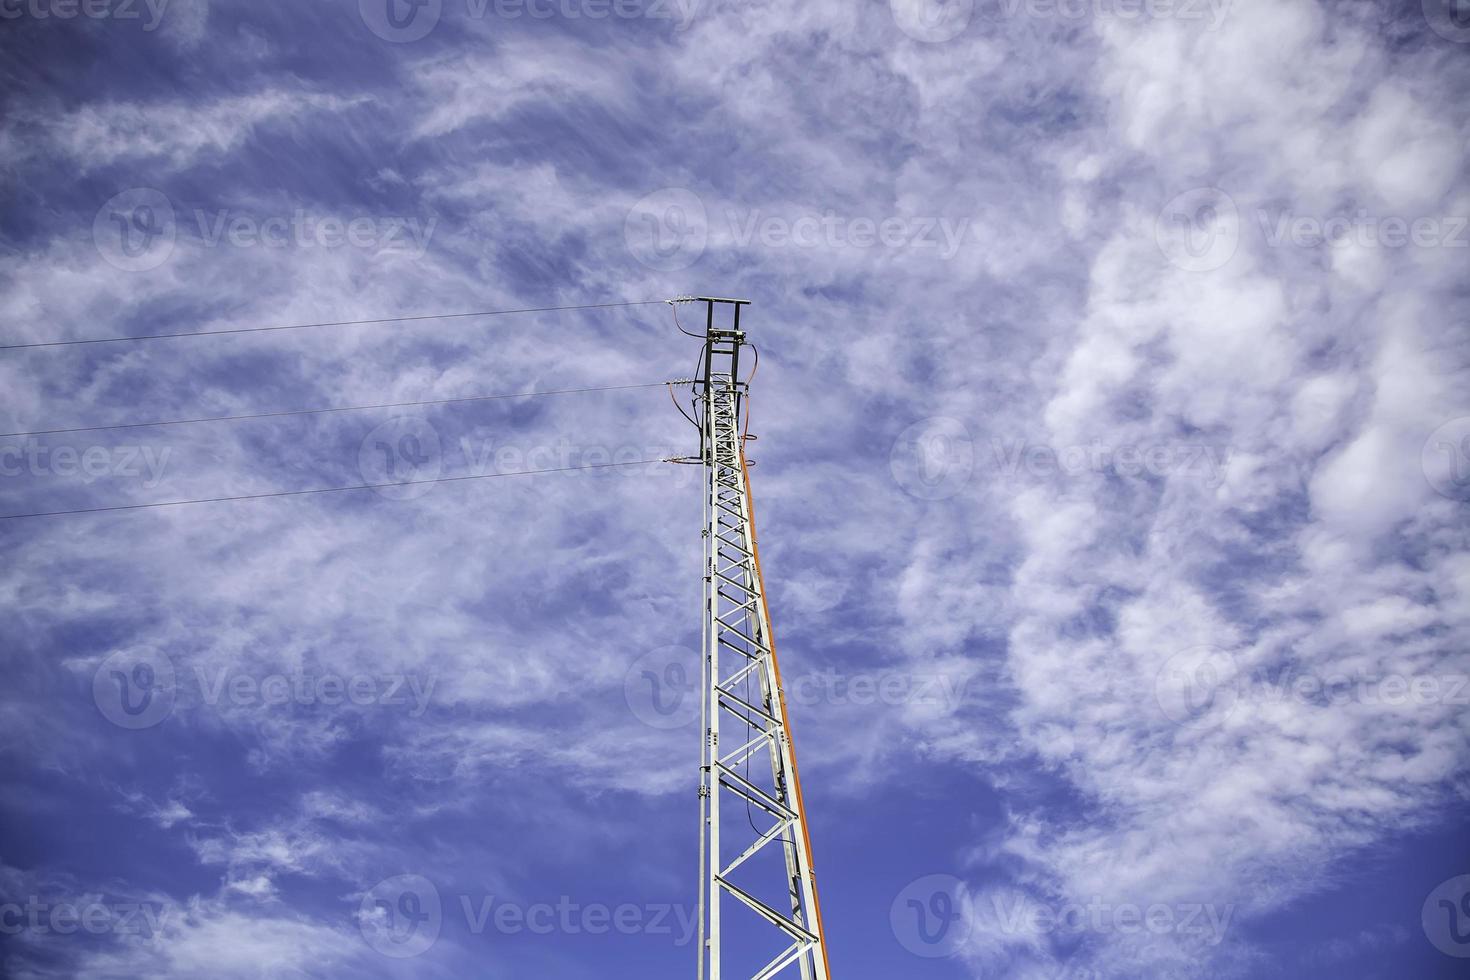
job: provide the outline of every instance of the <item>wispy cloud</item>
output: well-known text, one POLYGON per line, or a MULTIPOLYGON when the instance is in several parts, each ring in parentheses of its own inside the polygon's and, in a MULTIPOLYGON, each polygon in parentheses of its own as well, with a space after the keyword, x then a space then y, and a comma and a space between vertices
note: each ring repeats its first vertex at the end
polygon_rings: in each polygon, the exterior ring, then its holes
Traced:
MULTIPOLYGON (((1360 854, 1444 821, 1463 784, 1470 584, 1457 465, 1467 387, 1459 219, 1467 217, 1463 51, 1423 22, 1344 4, 1237 1, 1118 14, 1109 4, 696 5, 690 21, 446 17, 421 40, 384 41, 354 7, 299 6, 286 16, 218 2, 180 28, 208 42, 144 49, 179 71, 230 73, 231 90, 93 92, 38 78, 4 123, 0 157, 20 192, 0 268, 7 343, 727 292, 754 298, 753 480, 792 714, 811 796, 827 806, 818 862, 841 867, 834 935, 898 975, 918 969, 902 934, 872 936, 854 907, 888 886, 854 872, 880 839, 894 871, 920 880, 943 862, 967 932, 945 949, 982 976, 1268 977, 1273 951, 1254 930, 1363 870, 1360 854), (415 222, 419 248, 349 240, 352 219, 415 222), (898 795, 945 815, 921 831, 887 823, 898 795), (1035 928, 1036 915, 1105 907, 1078 928, 1035 928), (291 229, 297 217, 343 224, 337 245, 291 229), (1127 909, 1167 908, 1167 927, 1135 931, 1127 909), (138 211, 135 188, 151 188, 171 210, 138 211)), ((696 468, 658 465, 610 473, 512 477, 394 494, 331 495, 7 524, 13 558, 0 573, 12 683, 0 704, 11 764, 33 772, 11 805, 31 819, 105 811, 92 833, 137 832, 142 866, 115 846, 73 893, 115 882, 167 911, 160 941, 62 945, 34 935, 6 966, 33 975, 396 975, 352 918, 375 881, 410 873, 465 890, 585 892, 687 885, 693 860, 650 828, 694 823, 693 719, 649 712, 641 697, 685 694, 699 627, 696 468), (142 662, 170 677, 145 725, 114 709, 142 662)), ((688 374, 695 357, 661 306, 631 311, 426 322, 0 354, 7 431, 667 379, 688 374)), ((655 457, 689 451, 689 429, 658 388, 410 413, 363 413, 127 432, 128 445, 166 462, 153 478, 46 463, 2 477, 6 513, 350 484, 400 464, 456 475, 513 472, 531 458, 655 457)), ((1302 963, 1393 955, 1420 942, 1385 925, 1419 915, 1400 908, 1312 945, 1302 963)), ((512 972, 577 976, 608 955, 504 944, 512 972)), ((450 934, 410 966, 462 976, 482 962, 450 934)), ((33 870, 5 872, 23 891, 68 844, 44 837, 33 870)), ((36 444, 77 456, 120 443, 51 435, 36 444)), ((136 63, 120 38, 101 34, 103 74, 136 63)))

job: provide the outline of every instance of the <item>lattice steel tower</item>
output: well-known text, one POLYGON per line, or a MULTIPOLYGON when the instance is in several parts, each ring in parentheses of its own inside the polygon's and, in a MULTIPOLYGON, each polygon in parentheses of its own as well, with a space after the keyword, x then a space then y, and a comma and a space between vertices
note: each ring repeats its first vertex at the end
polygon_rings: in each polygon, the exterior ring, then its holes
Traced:
POLYGON ((802 980, 830 980, 829 970, 814 875, 808 829, 757 547, 741 423, 749 398, 748 381, 741 381, 741 352, 748 346, 739 322, 745 300, 698 297, 706 307, 704 347, 694 401, 706 476, 704 551, 705 608, 702 651, 703 683, 701 786, 700 980, 766 980, 799 969, 802 980), (716 315, 731 322, 717 327, 716 315))

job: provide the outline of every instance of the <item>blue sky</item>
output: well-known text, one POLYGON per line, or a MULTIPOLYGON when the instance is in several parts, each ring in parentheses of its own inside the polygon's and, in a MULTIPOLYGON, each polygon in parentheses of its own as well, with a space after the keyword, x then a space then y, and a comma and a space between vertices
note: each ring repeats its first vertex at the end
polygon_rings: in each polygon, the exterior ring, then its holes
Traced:
MULTIPOLYGON (((1466 356, 1470 12, 1454 0, 990 0, 740 3, 711 0, 321 0, 310 2, 0 0, 1 322, 5 345, 464 311, 658 300, 687 293, 743 296, 761 360, 753 395, 753 486, 836 976, 1036 979, 1458 976, 1469 949, 1470 360, 1466 356)), ((698 735, 686 689, 699 639, 699 470, 646 463, 608 469, 2 523, 0 972, 14 977, 646 977, 693 970, 698 735)), ((4 432, 654 382, 689 376, 697 349, 659 305, 0 352, 4 432)), ((660 458, 695 451, 687 425, 660 387, 216 424, 0 438, 0 513, 9 514, 660 458)))

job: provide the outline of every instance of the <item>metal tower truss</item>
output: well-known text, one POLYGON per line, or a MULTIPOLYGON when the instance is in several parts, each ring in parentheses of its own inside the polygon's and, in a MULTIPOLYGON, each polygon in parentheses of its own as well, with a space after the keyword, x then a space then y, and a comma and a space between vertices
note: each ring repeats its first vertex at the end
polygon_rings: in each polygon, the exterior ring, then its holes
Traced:
POLYGON ((701 782, 701 921, 699 978, 765 980, 798 972, 802 980, 830 980, 807 826, 757 548, 740 421, 749 386, 739 379, 739 358, 746 339, 738 324, 743 301, 700 297, 708 309, 702 376, 697 382, 703 462, 706 468, 704 576, 705 590, 701 782), (734 323, 728 330, 714 325, 716 307, 733 307, 734 323))

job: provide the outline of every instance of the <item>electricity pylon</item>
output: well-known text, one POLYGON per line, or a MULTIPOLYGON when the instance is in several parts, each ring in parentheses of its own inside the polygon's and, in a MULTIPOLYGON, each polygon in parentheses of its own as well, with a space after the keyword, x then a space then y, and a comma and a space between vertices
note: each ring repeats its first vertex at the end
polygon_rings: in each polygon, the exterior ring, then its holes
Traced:
POLYGON ((757 548, 740 420, 749 398, 748 382, 740 379, 740 355, 747 344, 739 320, 745 300, 698 297, 706 306, 706 328, 700 376, 695 382, 697 416, 706 481, 704 547, 705 606, 702 675, 700 980, 733 980, 737 960, 763 961, 749 980, 768 980, 797 965, 802 980, 830 980, 807 824, 757 548), (734 316, 728 328, 715 325, 716 309, 734 316), (724 919, 725 908, 747 920, 724 919), (777 951, 766 961, 765 945, 777 951))

